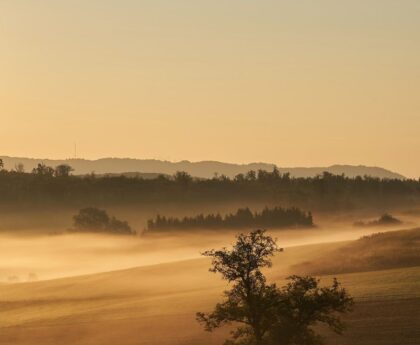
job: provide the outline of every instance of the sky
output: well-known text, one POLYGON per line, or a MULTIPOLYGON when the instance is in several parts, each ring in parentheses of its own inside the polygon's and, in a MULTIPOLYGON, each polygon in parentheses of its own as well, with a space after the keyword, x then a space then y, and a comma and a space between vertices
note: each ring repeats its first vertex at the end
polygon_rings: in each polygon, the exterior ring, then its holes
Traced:
POLYGON ((269 162, 283 167, 300 166, 325 166, 335 164, 360 164, 385 167, 411 177, 420 177, 420 1, 416 0, 228 0, 117 0, 0 0, 0 155, 43 158, 72 158, 77 144, 77 157, 91 159, 106 157, 152 158, 170 160, 215 160, 238 163, 269 162))

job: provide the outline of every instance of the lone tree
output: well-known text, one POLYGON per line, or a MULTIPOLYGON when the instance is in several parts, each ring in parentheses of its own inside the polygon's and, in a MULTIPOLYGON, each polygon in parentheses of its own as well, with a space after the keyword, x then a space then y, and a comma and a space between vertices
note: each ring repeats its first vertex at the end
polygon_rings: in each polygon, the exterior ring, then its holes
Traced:
POLYGON ((54 173, 55 176, 58 177, 68 177, 74 169, 69 165, 67 164, 61 164, 57 166, 56 167, 54 173))
POLYGON ((202 323, 207 331, 211 331, 225 324, 233 324, 239 326, 232 331, 232 340, 225 341, 226 345, 238 344, 245 345, 313 345, 323 344, 323 339, 311 328, 318 323, 324 323, 335 332, 340 334, 345 329, 337 313, 347 313, 351 308, 353 301, 345 289, 335 279, 331 287, 320 287, 318 280, 312 277, 301 277, 295 276, 289 277, 289 283, 281 289, 274 284, 268 284, 266 278, 261 269, 265 267, 272 267, 271 258, 279 249, 274 239, 266 234, 264 230, 256 230, 246 235, 240 234, 232 249, 210 250, 202 254, 212 258, 212 265, 211 272, 220 273, 225 280, 232 284, 232 289, 224 292, 225 298, 223 302, 217 304, 213 312, 209 313, 197 313, 197 320, 202 323))

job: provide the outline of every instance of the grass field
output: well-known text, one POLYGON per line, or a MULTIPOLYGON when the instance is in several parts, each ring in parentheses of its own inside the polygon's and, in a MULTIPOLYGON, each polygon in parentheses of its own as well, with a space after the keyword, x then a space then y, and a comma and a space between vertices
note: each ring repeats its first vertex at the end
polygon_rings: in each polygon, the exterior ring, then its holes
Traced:
MULTIPOLYGON (((0 344, 21 345, 65 345, 69 344, 91 345, 168 344, 191 345, 201 344, 205 345, 220 344, 227 334, 227 330, 218 331, 213 334, 204 332, 195 321, 195 312, 209 310, 220 297, 226 284, 208 271, 209 263, 205 258, 188 260, 104 273, 29 283, 0 285, 0 344)), ((371 272, 344 274, 337 276, 356 298, 355 312, 347 317, 348 329, 344 337, 330 337, 330 344, 357 345, 371 344, 386 345, 418 344, 420 337, 420 267, 414 267, 371 272)), ((269 278, 281 284, 291 265, 301 260, 313 257, 323 251, 342 244, 323 244, 291 248, 280 254, 274 259, 274 266, 268 273, 269 278)), ((327 283, 333 277, 325 275, 324 279, 327 283)))
POLYGON ((394 268, 420 266, 420 228, 413 229, 383 232, 376 233, 366 236, 354 241, 350 241, 344 245, 322 253, 317 257, 296 265, 293 268, 295 271, 317 275, 372 271, 394 268))

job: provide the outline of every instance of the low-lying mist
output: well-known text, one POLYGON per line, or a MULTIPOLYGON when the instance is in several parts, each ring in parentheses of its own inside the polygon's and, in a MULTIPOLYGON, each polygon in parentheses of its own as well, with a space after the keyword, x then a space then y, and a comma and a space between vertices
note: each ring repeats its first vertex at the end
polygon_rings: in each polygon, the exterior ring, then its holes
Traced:
MULTIPOLYGON (((201 230, 193 232, 175 233, 171 235, 127 236, 118 236, 95 234, 64 234, 56 235, 34 234, 28 235, 30 229, 26 232, 21 232, 17 235, 11 232, 3 232, 0 236, 0 283, 12 283, 51 279, 111 271, 135 267, 146 266, 192 259, 199 259, 202 251, 230 244, 234 238, 235 232, 201 230)), ((374 232, 393 230, 388 228, 355 228, 347 223, 307 229, 297 229, 270 231, 278 240, 280 246, 286 248, 321 243, 339 242, 353 240, 374 232)))

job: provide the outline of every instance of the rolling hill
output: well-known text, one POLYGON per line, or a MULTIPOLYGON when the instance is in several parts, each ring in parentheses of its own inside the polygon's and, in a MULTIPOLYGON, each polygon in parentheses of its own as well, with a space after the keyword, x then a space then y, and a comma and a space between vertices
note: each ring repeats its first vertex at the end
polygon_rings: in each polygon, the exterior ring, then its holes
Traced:
POLYGON ((334 274, 369 271, 374 271, 384 269, 390 269, 403 267, 420 266, 420 228, 414 228, 416 229, 382 232, 372 234, 351 242, 335 250, 324 252, 318 257, 293 267, 298 272, 313 274, 334 274))
MULTIPOLYGON (((221 344, 226 337, 228 329, 207 333, 195 322, 195 312, 209 310, 220 297, 227 284, 207 271, 209 263, 205 258, 188 260, 89 275, 29 283, 0 285, 0 344, 9 345, 68 345, 72 344, 87 345, 147 345, 191 345, 195 344, 212 345, 221 344)), ((420 319, 417 311, 420 306, 420 267, 414 267, 361 273, 342 274, 337 277, 356 299, 355 311, 346 318, 348 328, 343 338, 331 337, 329 344, 387 345, 415 345, 420 334, 418 323, 420 319)), ((324 244, 292 248, 288 249, 276 258, 268 278, 283 284, 286 271, 284 261, 292 263, 326 249, 324 244)), ((331 282, 332 276, 324 276, 324 281, 331 282)))
MULTIPOLYGON (((223 174, 231 178, 240 173, 245 173, 251 170, 264 170, 271 171, 275 165, 266 163, 233 164, 214 161, 205 161, 195 162, 185 161, 175 162, 147 159, 113 158, 104 158, 96 160, 75 159, 57 160, 0 156, 4 163, 6 169, 13 169, 17 164, 22 163, 27 171, 31 171, 39 163, 43 163, 50 166, 56 166, 60 164, 69 164, 75 169, 74 173, 78 175, 88 174, 94 172, 97 174, 132 174, 138 173, 153 174, 144 176, 149 178, 155 174, 173 174, 177 171, 185 171, 193 176, 201 178, 210 178, 217 174, 223 174)), ((404 179, 403 175, 378 167, 357 166, 345 165, 334 165, 329 167, 297 167, 291 168, 283 167, 279 167, 280 173, 290 173, 292 177, 311 177, 321 174, 325 171, 335 174, 343 174, 349 177, 361 176, 365 175, 382 178, 387 178, 404 179)))

